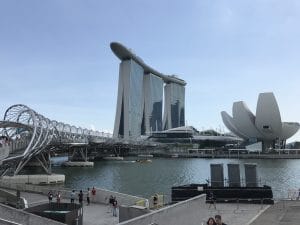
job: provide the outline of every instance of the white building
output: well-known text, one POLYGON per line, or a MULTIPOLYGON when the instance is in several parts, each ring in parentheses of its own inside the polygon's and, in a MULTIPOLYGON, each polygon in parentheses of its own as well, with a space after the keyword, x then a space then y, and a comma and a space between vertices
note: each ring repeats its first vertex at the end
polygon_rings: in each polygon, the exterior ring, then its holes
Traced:
POLYGON ((221 112, 222 118, 225 125, 231 132, 244 139, 252 143, 261 142, 263 150, 270 148, 285 148, 286 140, 295 134, 299 130, 300 124, 295 122, 282 122, 281 116, 277 102, 273 93, 269 92, 259 94, 256 111, 256 115, 254 115, 243 101, 234 102, 232 109, 232 117, 224 111, 221 112))

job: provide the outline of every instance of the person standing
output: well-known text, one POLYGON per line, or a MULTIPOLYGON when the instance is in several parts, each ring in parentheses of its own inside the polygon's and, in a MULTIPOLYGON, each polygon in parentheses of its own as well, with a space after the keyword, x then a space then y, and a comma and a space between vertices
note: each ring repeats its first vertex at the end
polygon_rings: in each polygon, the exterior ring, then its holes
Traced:
POLYGON ((72 192, 70 194, 71 203, 74 203, 75 201, 75 190, 72 190, 72 192))
POLYGON ((113 216, 116 217, 117 217, 117 210, 118 204, 115 196, 113 199, 113 216))
POLYGON ((215 219, 216 225, 226 225, 226 224, 222 222, 222 219, 220 215, 215 215, 215 219))
POLYGON ((153 197, 153 203, 154 209, 157 209, 158 205, 157 207, 158 203, 158 196, 156 193, 153 197))
POLYGON ((110 194, 109 200, 109 204, 110 212, 112 212, 113 211, 113 207, 114 197, 111 195, 110 194))
POLYGON ((53 198, 53 194, 51 190, 48 192, 48 197, 49 203, 51 203, 53 198))
POLYGON ((78 195, 79 199, 79 203, 82 207, 83 203, 83 192, 81 189, 78 195))
POLYGON ((90 188, 88 188, 87 191, 87 205, 91 204, 90 203, 90 188))
POLYGON ((61 195, 59 190, 56 195, 56 198, 57 204, 60 204, 61 199, 61 195))
POLYGON ((93 187, 91 193, 92 191, 92 202, 95 202, 96 198, 95 200, 96 195, 96 191, 95 187, 93 187))
POLYGON ((212 204, 213 204, 215 210, 216 208, 216 204, 215 203, 216 199, 212 191, 211 190, 208 197, 210 205, 209 206, 209 210, 212 204))

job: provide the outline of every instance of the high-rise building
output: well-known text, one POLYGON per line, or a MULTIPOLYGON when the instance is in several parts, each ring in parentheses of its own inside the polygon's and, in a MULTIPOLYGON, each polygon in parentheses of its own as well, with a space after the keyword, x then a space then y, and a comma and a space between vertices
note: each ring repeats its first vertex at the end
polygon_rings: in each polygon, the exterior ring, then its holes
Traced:
POLYGON ((162 79, 162 78, 159 77, 150 73, 144 75, 144 110, 143 117, 142 130, 141 134, 149 134, 153 132, 154 131, 160 131, 162 130, 163 96, 163 87, 164 83, 162 79))
POLYGON ((120 63, 118 92, 117 107, 114 130, 114 137, 118 137, 127 139, 131 136, 132 137, 137 137, 141 135, 141 127, 143 112, 143 103, 144 99, 143 86, 143 78, 144 72, 142 67, 133 60, 131 59, 129 60, 125 60, 120 63))
POLYGON ((185 126, 185 87, 182 85, 175 83, 167 83, 164 88, 165 92, 165 103, 164 110, 163 125, 163 129, 166 130, 177 127, 185 126))
POLYGON ((160 131, 164 129, 168 129, 177 127, 184 126, 185 116, 184 108, 185 94, 185 81, 173 76, 165 75, 155 70, 144 63, 142 59, 137 56, 121 44, 113 42, 111 45, 111 49, 120 60, 118 93, 117 106, 113 136, 116 138, 124 138, 126 139, 135 138, 145 134, 150 134, 155 131, 160 131), (165 88, 164 119, 164 123, 162 122, 163 112, 163 92, 165 88), (164 89, 164 83, 166 84, 164 89))

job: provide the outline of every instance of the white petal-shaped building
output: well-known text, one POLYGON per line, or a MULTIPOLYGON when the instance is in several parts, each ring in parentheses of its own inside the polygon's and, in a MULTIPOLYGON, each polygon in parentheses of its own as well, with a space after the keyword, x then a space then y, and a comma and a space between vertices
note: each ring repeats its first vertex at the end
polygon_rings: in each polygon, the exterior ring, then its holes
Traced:
POLYGON ((222 119, 225 125, 231 132, 247 141, 251 143, 256 142, 262 142, 262 149, 273 148, 284 148, 287 139, 294 135, 300 128, 300 124, 295 122, 282 122, 280 113, 278 105, 274 95, 271 91, 267 93, 260 93, 258 99, 256 111, 256 115, 254 115, 243 101, 234 102, 232 110, 232 117, 224 111, 221 112, 222 119))

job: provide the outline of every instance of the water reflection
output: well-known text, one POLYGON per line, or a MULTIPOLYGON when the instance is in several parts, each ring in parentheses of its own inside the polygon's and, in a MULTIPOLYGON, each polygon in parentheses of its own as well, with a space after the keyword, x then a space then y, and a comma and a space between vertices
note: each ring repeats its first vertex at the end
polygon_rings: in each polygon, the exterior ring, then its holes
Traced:
MULTIPOLYGON (((205 183, 210 176, 210 163, 224 163, 224 176, 227 177, 227 169, 226 164, 231 163, 257 163, 257 167, 258 177, 261 178, 263 184, 271 185, 274 192, 274 197, 287 197, 287 189, 298 189, 300 186, 300 160, 268 160, 270 159, 263 160, 251 159, 247 160, 229 159, 175 159, 153 158, 151 163, 140 163, 134 162, 135 158, 125 158, 125 161, 103 161, 95 162, 94 168, 66 168, 54 167, 53 170, 56 173, 63 173, 67 176, 65 186, 70 188, 81 189, 94 186, 139 196, 148 197, 156 193, 162 193, 168 195, 169 200, 172 186, 193 183, 205 183)), ((244 178, 244 169, 241 165, 241 177, 244 178)))

